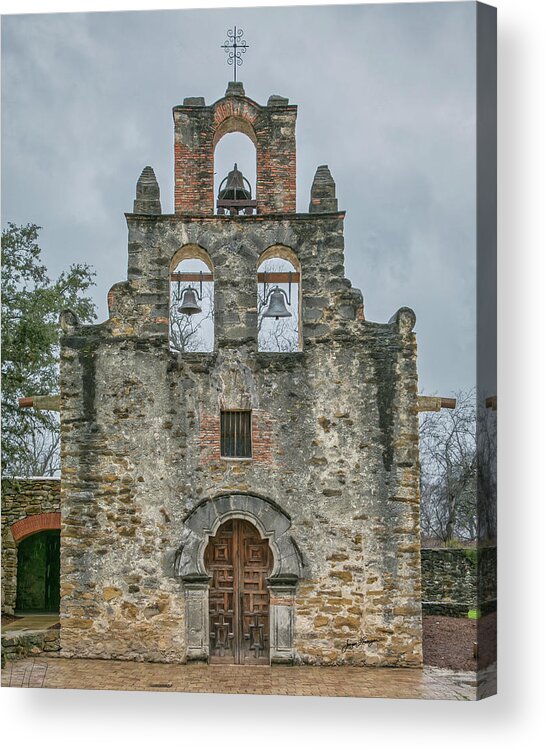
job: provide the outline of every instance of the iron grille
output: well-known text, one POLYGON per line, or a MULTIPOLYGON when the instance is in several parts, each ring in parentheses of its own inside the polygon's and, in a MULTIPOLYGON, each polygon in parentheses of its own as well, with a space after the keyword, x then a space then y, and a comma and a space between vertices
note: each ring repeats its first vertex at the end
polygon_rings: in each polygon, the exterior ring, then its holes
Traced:
POLYGON ((242 458, 250 458, 252 454, 251 427, 251 412, 248 410, 231 410, 221 412, 221 455, 225 457, 242 458))

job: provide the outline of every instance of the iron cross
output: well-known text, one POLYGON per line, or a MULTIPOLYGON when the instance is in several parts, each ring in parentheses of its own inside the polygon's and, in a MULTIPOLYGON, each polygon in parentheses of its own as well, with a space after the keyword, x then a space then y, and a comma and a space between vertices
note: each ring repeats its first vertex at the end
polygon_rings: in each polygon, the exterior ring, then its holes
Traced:
POLYGON ((234 26, 233 30, 229 29, 227 32, 227 39, 221 47, 228 54, 227 63, 234 66, 234 82, 237 81, 236 75, 237 67, 243 64, 242 55, 246 51, 249 46, 243 38, 244 31, 234 26))

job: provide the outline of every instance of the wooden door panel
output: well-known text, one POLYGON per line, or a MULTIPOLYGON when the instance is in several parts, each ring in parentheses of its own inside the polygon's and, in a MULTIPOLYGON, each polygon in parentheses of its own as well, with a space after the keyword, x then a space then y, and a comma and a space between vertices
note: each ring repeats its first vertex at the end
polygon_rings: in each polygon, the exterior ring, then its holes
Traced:
POLYGON ((267 580, 272 564, 272 556, 268 541, 261 539, 256 529, 250 523, 244 522, 241 529, 242 541, 241 549, 242 563, 240 573, 240 577, 242 596, 242 616, 241 620, 242 638, 241 663, 253 664, 269 663, 269 592, 267 586, 267 580))
POLYGON ((233 552, 233 521, 223 525, 216 536, 207 547, 205 554, 205 562, 207 570, 212 577, 209 593, 209 619, 210 653, 214 660, 220 663, 234 663, 236 655, 236 623, 233 552))
POLYGON ((272 554, 267 540, 262 540, 256 528, 247 521, 235 519, 222 525, 214 538, 210 540, 205 553, 206 567, 212 578, 209 593, 210 655, 212 663, 230 663, 269 664, 269 593, 266 581, 272 567, 272 554))

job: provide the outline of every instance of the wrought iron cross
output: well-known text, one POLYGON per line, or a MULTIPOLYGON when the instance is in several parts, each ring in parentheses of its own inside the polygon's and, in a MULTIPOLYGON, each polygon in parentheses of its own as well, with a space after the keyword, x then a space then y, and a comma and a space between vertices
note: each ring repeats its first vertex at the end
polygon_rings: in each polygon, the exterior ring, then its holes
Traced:
POLYGON ((228 65, 233 65, 234 69, 234 82, 237 81, 236 73, 237 71, 237 67, 243 64, 242 56, 246 51, 249 46, 243 38, 244 31, 234 26, 233 30, 229 29, 227 32, 227 38, 222 47, 228 56, 227 61, 228 65))

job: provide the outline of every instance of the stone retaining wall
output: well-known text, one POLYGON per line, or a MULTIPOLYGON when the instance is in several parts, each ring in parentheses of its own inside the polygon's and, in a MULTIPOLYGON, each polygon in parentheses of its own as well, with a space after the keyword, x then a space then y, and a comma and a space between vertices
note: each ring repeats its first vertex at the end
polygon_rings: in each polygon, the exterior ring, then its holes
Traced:
POLYGON ((60 649, 60 630, 57 628, 51 628, 46 630, 23 632, 19 631, 11 632, 2 635, 1 642, 2 665, 7 661, 24 658, 29 656, 33 657, 42 655, 53 656, 57 656, 60 649))
POLYGON ((469 610, 479 609, 483 613, 496 609, 496 547, 488 547, 480 550, 464 548, 437 548, 421 550, 423 605, 423 614, 432 614, 454 616, 466 616, 469 610))

